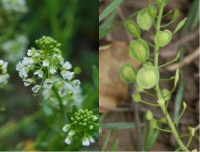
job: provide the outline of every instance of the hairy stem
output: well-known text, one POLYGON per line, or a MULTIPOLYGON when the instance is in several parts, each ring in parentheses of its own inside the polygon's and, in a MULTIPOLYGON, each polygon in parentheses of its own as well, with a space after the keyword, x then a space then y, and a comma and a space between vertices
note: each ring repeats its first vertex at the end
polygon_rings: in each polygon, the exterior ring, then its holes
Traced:
MULTIPOLYGON (((185 145, 184 145, 180 139, 175 127, 168 112, 166 112, 166 107, 164 106, 160 106, 160 107, 168 122, 168 126, 169 126, 171 130, 173 135, 174 135, 175 139, 180 147, 183 151, 189 151, 185 145)), ((160 31, 160 27, 163 11, 164 6, 163 3, 160 7, 156 25, 156 34, 160 31)), ((158 53, 159 48, 160 47, 155 44, 154 55, 154 65, 158 70, 158 59, 159 51, 158 53)), ((156 84, 155 89, 156 87, 157 93, 156 91, 157 97, 158 99, 162 98, 162 96, 160 92, 159 84, 156 84)))

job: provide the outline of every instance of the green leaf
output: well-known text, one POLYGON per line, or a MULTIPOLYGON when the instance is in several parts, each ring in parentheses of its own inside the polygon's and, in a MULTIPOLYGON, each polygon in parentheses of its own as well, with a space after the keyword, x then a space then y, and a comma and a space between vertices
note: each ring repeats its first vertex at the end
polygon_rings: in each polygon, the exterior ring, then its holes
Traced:
POLYGON ((124 27, 125 25, 126 30, 131 36, 139 38, 141 34, 140 30, 136 24, 130 20, 128 20, 124 22, 124 27))
POLYGON ((159 79, 159 72, 156 68, 152 66, 150 66, 140 69, 137 75, 137 80, 138 86, 139 84, 142 88, 146 89, 150 89, 151 88, 158 83, 159 79))
POLYGON ((93 110, 92 111, 94 115, 98 115, 99 113, 99 108, 96 108, 93 110))
POLYGON ((156 44, 157 45, 163 47, 166 45, 171 41, 172 37, 172 33, 168 30, 163 30, 165 31, 159 31, 156 35, 154 39, 154 41, 156 44))
POLYGON ((173 33, 176 33, 185 23, 187 19, 188 18, 184 18, 183 20, 178 23, 173 33))
POLYGON ((115 129, 126 129, 135 128, 136 124, 135 126, 135 123, 131 122, 119 122, 115 123, 112 123, 100 124, 100 128, 104 128, 115 129))
POLYGON ((96 87, 99 87, 99 71, 97 67, 98 66, 93 65, 92 68, 93 69, 92 72, 93 83, 94 83, 96 87))
POLYGON ((100 31, 99 35, 99 39, 101 39, 107 35, 107 34, 111 33, 114 29, 120 25, 120 23, 118 23, 104 30, 100 31))
POLYGON ((115 10, 110 14, 109 18, 106 19, 99 27, 99 31, 101 31, 105 29, 113 20, 115 17, 117 13, 117 10, 115 10))
POLYGON ((42 107, 43 111, 46 116, 50 116, 54 114, 54 113, 51 107, 44 101, 43 103, 42 101, 42 107))
POLYGON ((121 80, 125 83, 131 83, 135 81, 137 73, 135 67, 130 64, 126 63, 120 68, 119 75, 121 80))
POLYGON ((116 150, 118 146, 119 139, 116 139, 116 140, 112 147, 110 151, 116 151, 116 150))
POLYGON ((102 151, 105 151, 107 147, 109 139, 111 134, 111 130, 110 129, 106 137, 105 141, 103 145, 102 151))
POLYGON ((115 0, 107 7, 106 8, 101 14, 99 17, 99 22, 105 18, 107 16, 119 6, 123 1, 124 0, 115 0))
POLYGON ((144 61, 148 60, 149 56, 149 51, 150 53, 148 45, 142 40, 140 39, 136 40, 135 42, 135 40, 131 41, 129 47, 129 56, 133 59, 139 62, 146 62, 144 61))
POLYGON ((152 26, 154 21, 152 17, 152 12, 149 12, 151 11, 147 8, 143 8, 145 9, 140 10, 138 14, 136 19, 137 21, 138 26, 143 30, 149 30, 152 26))

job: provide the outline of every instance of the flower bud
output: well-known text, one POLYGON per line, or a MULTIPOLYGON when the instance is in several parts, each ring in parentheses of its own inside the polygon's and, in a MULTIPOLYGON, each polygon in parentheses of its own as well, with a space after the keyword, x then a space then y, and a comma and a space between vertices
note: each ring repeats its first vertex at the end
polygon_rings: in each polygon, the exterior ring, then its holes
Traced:
POLYGON ((141 101, 141 97, 139 93, 138 94, 137 92, 133 94, 132 97, 133 101, 136 102, 140 102, 141 101))
POLYGON ((150 121, 153 117, 153 115, 151 111, 149 109, 146 114, 146 119, 150 121))

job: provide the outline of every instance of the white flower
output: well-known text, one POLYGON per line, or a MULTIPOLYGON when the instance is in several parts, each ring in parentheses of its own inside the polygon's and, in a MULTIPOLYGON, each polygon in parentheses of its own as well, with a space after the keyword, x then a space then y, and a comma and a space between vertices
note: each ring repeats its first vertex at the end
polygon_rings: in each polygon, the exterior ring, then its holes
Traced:
POLYGON ((66 61, 62 66, 62 67, 64 70, 68 70, 72 68, 72 64, 71 66, 70 62, 66 61))
POLYGON ((67 92, 66 89, 65 89, 62 87, 60 87, 58 91, 58 92, 61 97, 65 96, 67 92))
POLYGON ((6 81, 9 77, 9 75, 7 74, 3 75, 0 75, 0 84, 4 82, 6 82, 6 81))
POLYGON ((48 88, 48 89, 52 88, 53 84, 53 81, 52 80, 48 78, 48 79, 45 80, 43 86, 44 88, 48 88))
POLYGON ((35 85, 32 89, 33 92, 36 93, 40 90, 41 86, 39 85, 35 85))
POLYGON ((68 136, 73 136, 75 133, 74 129, 73 131, 72 129, 68 134, 68 136))
POLYGON ((68 124, 67 124, 61 129, 65 132, 66 132, 70 129, 70 125, 68 124))
POLYGON ((53 74, 57 72, 55 67, 50 67, 50 73, 53 74))
POLYGON ((65 138, 65 143, 68 144, 70 144, 72 140, 72 137, 71 136, 67 136, 66 140, 65 138))
POLYGON ((89 139, 85 137, 82 139, 82 145, 85 146, 89 146, 90 144, 89 139))
POLYGON ((98 118, 95 114, 93 117, 93 121, 97 120, 98 118))
POLYGON ((22 64, 26 65, 30 65, 34 64, 34 60, 32 58, 28 57, 24 57, 22 61, 22 64))
POLYGON ((27 86, 28 86, 34 82, 34 80, 30 78, 26 79, 23 79, 24 82, 25 80, 24 85, 27 86))
POLYGON ((67 90, 68 89, 72 89, 73 88, 71 84, 67 82, 64 82, 63 87, 63 88, 67 90))
POLYGON ((73 78, 74 72, 67 71, 63 70, 62 72, 61 70, 61 75, 62 75, 64 79, 71 80, 73 78))
POLYGON ((50 64, 48 60, 43 60, 43 66, 46 67, 50 65, 48 64, 50 64))
POLYGON ((38 75, 38 77, 42 78, 44 73, 42 70, 38 70, 35 72, 33 73, 38 75))
POLYGON ((95 143, 95 141, 93 137, 91 135, 89 138, 90 143, 95 143))
POLYGON ((29 49, 27 53, 28 56, 33 56, 35 54, 35 50, 31 50, 29 49))
POLYGON ((80 81, 76 79, 77 80, 73 80, 72 83, 73 87, 77 89, 80 87, 81 82, 80 81))
POLYGON ((27 78, 28 76, 27 72, 26 71, 22 69, 23 70, 19 71, 19 76, 22 78, 27 78))

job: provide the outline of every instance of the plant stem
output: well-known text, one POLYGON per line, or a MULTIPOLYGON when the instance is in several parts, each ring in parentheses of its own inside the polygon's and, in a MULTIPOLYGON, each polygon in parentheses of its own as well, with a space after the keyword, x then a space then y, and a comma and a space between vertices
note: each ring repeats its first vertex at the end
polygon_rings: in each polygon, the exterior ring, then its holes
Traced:
POLYGON ((54 93, 59 102, 60 112, 60 122, 59 120, 60 124, 60 126, 61 128, 63 124, 62 124, 64 120, 64 107, 62 103, 62 100, 59 95, 54 85, 52 88, 52 90, 54 93))
MULTIPOLYGON (((180 139, 175 127, 168 112, 166 112, 166 107, 164 106, 160 106, 160 107, 168 122, 168 126, 169 126, 171 130, 173 135, 174 135, 175 139, 180 147, 183 151, 189 151, 185 145, 184 145, 180 139)), ((159 10, 159 14, 157 19, 156 28, 156 34, 160 31, 160 27, 162 15, 164 7, 164 6, 162 3, 159 10)), ((158 70, 158 59, 159 51, 158 53, 159 48, 160 47, 155 44, 154 55, 154 65, 158 70)), ((159 84, 156 84, 156 88, 157 92, 156 92, 158 99, 162 98, 162 96, 160 92, 159 84)))
POLYGON ((140 100, 140 102, 153 106, 160 106, 158 104, 154 104, 146 102, 142 100, 140 100))

